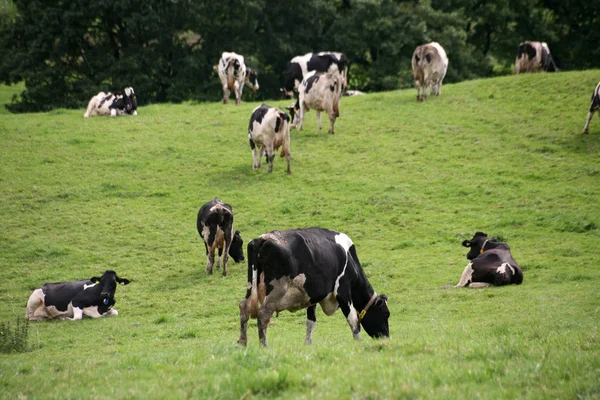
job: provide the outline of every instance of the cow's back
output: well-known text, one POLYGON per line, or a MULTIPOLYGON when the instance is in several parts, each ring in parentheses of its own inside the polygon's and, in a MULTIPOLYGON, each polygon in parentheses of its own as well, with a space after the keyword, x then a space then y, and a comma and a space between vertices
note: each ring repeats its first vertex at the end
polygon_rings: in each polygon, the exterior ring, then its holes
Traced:
POLYGON ((44 300, 46 307, 50 306, 54 306, 61 311, 66 311, 70 302, 87 287, 95 286, 96 284, 87 279, 74 282, 47 283, 42 286, 42 290, 45 296, 44 300))

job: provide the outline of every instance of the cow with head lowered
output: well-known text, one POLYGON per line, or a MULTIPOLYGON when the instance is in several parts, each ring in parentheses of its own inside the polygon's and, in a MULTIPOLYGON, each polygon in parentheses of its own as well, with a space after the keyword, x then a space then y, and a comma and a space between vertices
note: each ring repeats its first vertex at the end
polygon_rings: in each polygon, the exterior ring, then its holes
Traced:
POLYGON ((361 325, 372 338, 389 337, 389 313, 386 295, 377 295, 367 278, 358 259, 355 246, 348 236, 339 232, 318 228, 306 228, 266 233, 248 243, 248 283, 246 295, 240 304, 240 333, 239 344, 247 345, 247 321, 251 318, 258 318, 258 332, 261 345, 267 346, 266 331, 273 313, 287 310, 294 312, 306 308, 306 344, 312 343, 312 332, 316 322, 316 305, 319 304, 326 315, 332 315, 340 307, 356 340, 360 338, 361 325))
POLYGON ((592 96, 590 108, 586 118, 586 122, 584 126, 583 133, 586 134, 589 132, 589 125, 594 114, 597 113, 600 119, 600 81, 595 88, 592 96))
POLYGON ((95 115, 102 116, 111 115, 109 116, 132 115, 137 115, 137 100, 133 87, 129 87, 120 92, 109 93, 100 92, 89 101, 88 106, 84 114, 84 118, 88 118, 95 115))
POLYGON ((267 161, 269 165, 268 172, 272 172, 274 156, 274 152, 281 148, 280 157, 286 157, 287 165, 287 173, 291 175, 290 162, 291 157, 290 150, 290 139, 289 124, 290 118, 286 113, 278 109, 263 104, 254 109, 249 122, 248 133, 249 143, 252 150, 253 160, 253 170, 260 168, 263 154, 266 152, 267 161))
POLYGON ((88 280, 82 280, 73 282, 47 283, 33 292, 28 300, 26 310, 26 317, 30 320, 55 319, 53 318, 76 320, 82 319, 84 315, 89 317, 96 318, 118 315, 118 311, 112 307, 116 304, 114 297, 117 283, 128 285, 130 280, 119 277, 115 271, 108 270, 100 277, 93 277, 88 280))
POLYGON ((424 101, 427 96, 427 90, 430 88, 431 95, 440 95, 442 83, 447 71, 448 65, 448 58, 445 51, 436 41, 416 47, 411 60, 413 75, 417 92, 417 101, 424 101))
POLYGON ((208 275, 212 274, 215 256, 215 250, 218 250, 218 256, 216 268, 220 268, 222 258, 223 271, 222 272, 223 276, 227 276, 227 262, 230 255, 236 263, 244 261, 243 247, 243 241, 239 231, 234 231, 233 226, 234 218, 232 207, 228 204, 223 203, 220 199, 214 198, 212 201, 208 202, 201 207, 197 216, 197 229, 199 234, 203 240, 206 250, 207 262, 206 271, 208 275))
POLYGON ((463 287, 478 288, 487 287, 491 285, 499 286, 513 284, 521 284, 523 281, 523 272, 512 256, 509 246, 505 242, 500 242, 492 238, 488 238, 487 234, 477 231, 472 239, 463 241, 462 245, 471 249, 466 257, 471 261, 465 268, 458 284, 454 286, 444 286, 444 288, 453 287, 463 287))
POLYGON ((515 61, 515 74, 544 71, 547 72, 558 72, 559 70, 555 63, 548 46, 546 42, 526 41, 519 44, 517 55, 515 61))
POLYGON ((334 126, 336 119, 340 116, 339 109, 343 83, 343 79, 339 73, 332 73, 310 72, 304 79, 299 88, 299 97, 295 104, 288 108, 292 119, 292 123, 291 127, 295 127, 299 131, 302 129, 305 113, 311 109, 315 109, 318 122, 318 129, 322 130, 321 116, 321 112, 324 111, 328 114, 330 121, 330 126, 329 133, 334 134, 334 126))
POLYGON ((257 79, 257 71, 246 67, 243 56, 232 52, 223 52, 218 64, 212 68, 218 73, 222 86, 223 94, 223 103, 227 105, 231 90, 235 93, 236 105, 240 105, 244 85, 249 86, 252 90, 256 91, 260 88, 257 79))
POLYGON ((286 97, 293 97, 294 91, 298 91, 298 88, 306 76, 312 71, 326 73, 339 73, 343 80, 343 87, 347 87, 347 78, 349 63, 347 58, 344 53, 336 52, 321 52, 317 53, 308 53, 304 55, 295 57, 290 61, 289 68, 286 74, 284 87, 281 90, 286 97))

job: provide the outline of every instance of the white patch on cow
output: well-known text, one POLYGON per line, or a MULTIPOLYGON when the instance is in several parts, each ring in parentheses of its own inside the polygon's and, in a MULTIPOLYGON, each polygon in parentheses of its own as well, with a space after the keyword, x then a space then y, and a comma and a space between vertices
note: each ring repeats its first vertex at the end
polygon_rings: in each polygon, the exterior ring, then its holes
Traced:
POLYGON ((472 263, 469 263, 465 268, 462 275, 460 280, 456 287, 463 287, 465 286, 472 281, 472 275, 474 271, 472 267, 472 263))
POLYGON ((508 263, 503 263, 496 271, 497 274, 505 274, 507 273, 506 269, 508 266, 513 276, 515 273, 514 268, 508 263))
POLYGON ((311 344, 312 342, 312 331, 313 331, 316 324, 316 321, 314 321, 307 319, 306 322, 306 335, 305 344, 311 344))
POLYGON ((97 285, 97 283, 94 283, 90 284, 84 284, 84 290, 88 290, 86 289, 93 287, 97 285))
POLYGON ((125 91, 126 96, 128 96, 128 97, 132 95, 133 94, 134 94, 133 88, 131 87, 127 87, 129 88, 125 88, 124 93, 125 91))
POLYGON ((77 320, 81 320, 83 317, 83 309, 82 309, 78 307, 72 307, 71 304, 69 304, 70 308, 72 308, 73 312, 73 317, 68 319, 73 321, 77 320))
POLYGON ((338 233, 335 237, 335 239, 336 243, 337 243, 344 248, 347 253, 353 244, 352 240, 345 234, 343 233, 338 233))
POLYGON ((98 308, 97 306, 91 306, 83 309, 83 314, 92 318, 98 318, 118 315, 118 311, 114 309, 110 309, 106 312, 103 314, 99 313, 98 308))
POLYGON ((360 339, 358 316, 352 302, 349 302, 348 307, 349 305, 350 311, 347 320, 352 330, 354 338, 356 339, 360 339))

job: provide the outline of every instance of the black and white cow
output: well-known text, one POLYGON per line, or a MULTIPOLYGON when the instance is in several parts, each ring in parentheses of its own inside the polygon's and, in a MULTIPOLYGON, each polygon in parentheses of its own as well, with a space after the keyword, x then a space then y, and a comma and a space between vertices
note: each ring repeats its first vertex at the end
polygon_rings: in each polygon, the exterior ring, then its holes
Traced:
POLYGON ((267 346, 266 331, 273 313, 288 310, 292 312, 307 308, 306 333, 305 343, 309 345, 312 341, 312 332, 316 322, 316 305, 319 304, 326 315, 331 315, 340 307, 347 320, 355 339, 360 339, 361 324, 369 336, 376 338, 389 337, 387 296, 377 295, 368 280, 357 257, 355 245, 347 235, 335 231, 318 228, 308 228, 266 233, 248 243, 248 283, 246 297, 240 302, 240 321, 241 325, 239 343, 243 345, 247 344, 247 326, 249 318, 258 318, 258 330, 261 345, 267 346))
POLYGON ((88 280, 82 280, 73 282, 47 283, 34 291, 27 302, 26 317, 30 320, 37 320, 57 318, 61 319, 80 320, 84 315, 94 318, 118 315, 118 311, 112 307, 116 302, 114 298, 117 282, 126 285, 130 283, 128 279, 119 278, 115 271, 108 270, 100 277, 93 277, 88 280))
POLYGON ((417 101, 424 101, 427 96, 427 91, 429 87, 432 95, 441 95, 441 87, 448 68, 448 58, 444 49, 438 42, 431 42, 430 43, 419 46, 414 51, 411 62, 414 80, 417 91, 417 101))
POLYGON ((248 133, 249 143, 252 150, 253 160, 253 169, 255 170, 261 166, 262 157, 265 152, 269 166, 268 173, 272 172, 274 156, 274 152, 281 148, 280 157, 286 157, 287 165, 287 173, 291 175, 290 162, 291 157, 290 150, 290 139, 289 124, 290 118, 286 113, 278 109, 264 104, 254 109, 249 122, 248 133))
POLYGON ((337 52, 321 52, 317 53, 308 53, 302 56, 296 56, 290 62, 289 69, 286 75, 284 87, 281 89, 286 97, 293 97, 293 94, 297 89, 309 72, 313 71, 320 72, 336 72, 342 75, 343 81, 343 88, 347 87, 347 77, 349 65, 348 59, 343 53, 337 52))
POLYGON ((546 42, 526 41, 519 45, 515 63, 515 74, 530 72, 537 72, 541 71, 550 72, 558 72, 559 70, 554 61, 546 42))
POLYGON ((95 115, 102 116, 110 115, 115 116, 127 114, 132 115, 137 115, 137 100, 133 87, 128 87, 122 92, 111 93, 99 92, 96 96, 92 97, 84 114, 84 118, 88 118, 95 115))
POLYGON ((588 114, 586 118, 586 122, 584 128, 583 133, 586 134, 589 132, 589 125, 594 114, 597 112, 600 119, 600 81, 596 86, 592 96, 592 102, 588 114))
POLYGON ((221 258, 223 258, 223 276, 227 276, 227 263, 230 255, 236 263, 244 261, 243 247, 243 241, 239 231, 234 231, 233 227, 234 217, 231 206, 222 202, 219 198, 214 198, 212 201, 208 202, 201 207, 198 213, 197 220, 197 229, 199 234, 203 240, 206 248, 207 262, 206 271, 208 275, 212 274, 215 255, 215 250, 218 249, 217 269, 221 267, 221 258))
POLYGON ((462 287, 479 288, 494 285, 498 286, 512 284, 521 284, 523 281, 523 272, 512 256, 508 245, 503 242, 499 242, 492 238, 488 238, 487 234, 477 231, 472 239, 463 241, 462 245, 471 248, 466 258, 472 261, 465 268, 458 284, 454 286, 444 286, 444 288, 453 287, 462 287))
POLYGON ((295 104, 287 108, 290 112, 293 121, 291 126, 301 131, 305 113, 315 108, 319 131, 322 127, 321 118, 321 111, 325 111, 328 115, 330 120, 330 126, 329 133, 334 134, 334 125, 339 113, 343 80, 340 74, 336 73, 322 73, 313 71, 306 76, 299 88, 299 97, 295 104))
POLYGON ((234 91, 236 99, 236 105, 240 104, 243 90, 244 84, 248 86, 255 91, 259 90, 259 85, 257 79, 257 72, 246 67, 243 56, 232 52, 223 52, 218 65, 212 67, 218 74, 222 84, 223 94, 223 103, 227 105, 231 91, 234 91))

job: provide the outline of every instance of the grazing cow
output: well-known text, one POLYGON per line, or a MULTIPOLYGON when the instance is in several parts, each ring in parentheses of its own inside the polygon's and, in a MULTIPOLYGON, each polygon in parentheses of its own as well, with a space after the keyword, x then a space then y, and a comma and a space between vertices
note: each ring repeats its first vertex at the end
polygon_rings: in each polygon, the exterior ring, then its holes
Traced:
POLYGON ((289 117, 286 113, 278 109, 264 104, 254 109, 251 116, 248 128, 248 133, 249 143, 252 150, 253 160, 253 169, 255 170, 261 166, 261 159, 266 150, 266 157, 269 165, 268 172, 272 172, 274 156, 274 152, 281 148, 280 157, 286 157, 287 165, 287 173, 291 175, 290 162, 290 146, 289 117))
POLYGON ((255 91, 259 90, 259 85, 257 79, 257 71, 245 67, 244 57, 233 52, 223 52, 218 65, 213 68, 218 74, 222 84, 223 92, 223 103, 227 105, 231 90, 235 91, 236 105, 240 105, 244 84, 248 86, 255 91))
POLYGON ((114 298, 117 283, 128 285, 130 280, 117 277, 116 271, 108 270, 100 277, 93 277, 89 280, 82 280, 73 282, 47 283, 34 291, 27 302, 26 317, 30 320, 41 320, 45 318, 53 319, 54 318, 76 320, 81 320, 84 315, 94 318, 118 315, 118 311, 112 307, 116 302, 114 298))
POLYGON ((208 275, 212 274, 215 255, 215 249, 218 249, 217 269, 220 268, 222 256, 223 260, 223 276, 227 276, 227 267, 228 257, 231 256, 236 263, 244 261, 243 247, 243 241, 239 231, 234 232, 233 227, 234 217, 231 206, 216 198, 201 207, 198 213, 197 220, 197 229, 199 234, 203 240, 206 248, 207 262, 206 271, 208 275))
POLYGON ((90 100, 83 118, 88 118, 95 115, 104 116, 109 115, 114 116, 127 114, 132 115, 137 115, 137 102, 135 93, 133 87, 128 87, 122 92, 108 93, 100 92, 90 100))
POLYGON ((321 52, 319 53, 308 53, 302 56, 296 56, 290 62, 289 70, 286 77, 284 88, 281 89, 286 97, 293 97, 293 92, 297 90, 302 81, 311 71, 322 72, 340 73, 343 79, 344 89, 347 85, 347 77, 349 65, 348 60, 344 54, 339 52, 321 52))
POLYGON ((589 131, 589 125, 594 113, 598 112, 599 119, 600 117, 600 81, 594 91, 592 95, 592 102, 587 116, 586 121, 583 132, 586 135, 589 131))
POLYGON ((515 63, 515 74, 530 72, 537 72, 541 71, 550 72, 557 72, 559 71, 551 55, 547 43, 543 42, 538 42, 526 41, 519 45, 515 63))
POLYGON ((310 72, 304 79, 299 88, 299 98, 293 106, 287 108, 290 112, 293 122, 291 127, 297 127, 298 131, 302 129, 304 116, 311 108, 316 110, 316 114, 319 130, 322 130, 321 115, 321 111, 325 111, 329 115, 330 123, 329 133, 334 134, 334 126, 336 118, 339 117, 339 106, 341 98, 343 79, 338 73, 332 73, 310 72))
POLYGON ((516 261, 512 257, 509 246, 503 242, 499 242, 494 239, 489 239, 485 233, 477 231, 472 239, 463 241, 462 245, 470 248, 467 258, 472 261, 465 268, 458 284, 454 286, 444 286, 444 288, 453 287, 462 287, 479 288, 494 285, 498 286, 512 284, 521 284, 523 280, 523 273, 516 261))
POLYGON ((444 49, 436 41, 416 47, 412 57, 412 69, 415 82, 415 86, 417 90, 417 101, 424 101, 427 96, 427 89, 431 86, 431 94, 440 96, 442 83, 447 71, 448 65, 448 58, 444 49), (421 86, 423 91, 421 96, 421 86))
POLYGON ((258 319, 258 330, 261 345, 267 346, 266 332, 272 313, 287 310, 293 312, 306 308, 306 344, 312 343, 312 331, 316 323, 316 305, 319 304, 326 315, 331 315, 340 307, 346 318, 355 339, 360 339, 361 324, 369 336, 376 338, 389 336, 387 297, 383 294, 378 296, 369 282, 359 262, 353 242, 347 235, 334 231, 316 228, 267 232, 248 243, 248 283, 246 297, 240 302, 240 321, 241 325, 239 343, 243 345, 247 344, 247 324, 250 317, 258 319))

